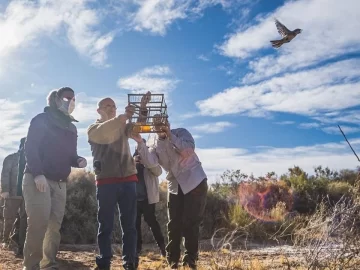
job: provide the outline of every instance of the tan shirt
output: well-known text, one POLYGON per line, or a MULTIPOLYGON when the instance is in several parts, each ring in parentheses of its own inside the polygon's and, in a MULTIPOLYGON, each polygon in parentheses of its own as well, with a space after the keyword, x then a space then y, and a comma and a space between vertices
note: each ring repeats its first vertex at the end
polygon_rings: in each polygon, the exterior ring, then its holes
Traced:
POLYGON ((92 155, 94 159, 94 163, 97 162, 100 166, 100 170, 95 170, 96 180, 107 178, 121 178, 130 176, 137 173, 136 166, 131 154, 129 143, 128 141, 134 124, 130 123, 127 124, 124 118, 118 116, 103 122, 98 120, 93 124, 89 126, 87 131, 89 143, 91 146, 92 155))

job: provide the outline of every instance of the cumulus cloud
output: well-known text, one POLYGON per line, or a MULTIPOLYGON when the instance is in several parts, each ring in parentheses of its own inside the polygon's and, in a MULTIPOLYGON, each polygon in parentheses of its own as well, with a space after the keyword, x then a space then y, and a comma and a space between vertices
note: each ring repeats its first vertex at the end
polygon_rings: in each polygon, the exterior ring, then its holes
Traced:
POLYGON ((197 132, 206 133, 219 133, 224 131, 228 128, 236 126, 235 125, 235 124, 225 121, 220 121, 222 122, 206 123, 202 124, 191 127, 191 130, 193 130, 197 132))
POLYGON ((252 59, 249 63, 250 72, 244 78, 243 82, 246 83, 257 81, 285 71, 294 70, 316 64, 322 61, 337 57, 343 54, 359 51, 360 47, 360 35, 354 35, 358 30, 360 19, 357 12, 360 8, 360 2, 356 0, 346 0, 340 2, 336 0, 299 0, 295 1, 289 1, 274 11, 265 15, 259 16, 255 19, 255 23, 246 28, 229 35, 225 42, 219 48, 221 53, 226 56, 238 59, 252 59), (273 54, 257 57, 259 52, 263 52, 271 46, 269 41, 280 37, 273 20, 276 17, 291 30, 299 27, 304 31, 291 42, 283 46, 273 54))
POLYGON ((58 35, 62 33, 63 28, 65 28, 69 42, 81 56, 89 58, 92 64, 98 66, 102 66, 106 65, 107 54, 106 50, 108 46, 112 41, 114 36, 112 32, 102 34, 99 28, 102 18, 101 12, 90 6, 91 0, 78 0, 74 1, 70 0, 58 1, 24 1, 16 0, 10 2, 0 17, 0 31, 2 35, 0 46, 0 61, 14 52, 31 44, 36 44, 35 41, 43 37, 50 37, 58 35))
POLYGON ((214 6, 219 5, 225 10, 237 9, 253 2, 249 0, 201 0, 197 1, 189 0, 130 0, 126 1, 126 5, 122 2, 119 3, 121 14, 127 9, 126 13, 130 21, 129 25, 136 31, 147 31, 153 34, 164 36, 171 25, 180 20, 202 17, 204 9, 214 6))
MULTIPOLYGON (((250 152, 246 149, 238 148, 215 148, 209 149, 203 148, 195 150, 199 157, 211 182, 215 181, 226 169, 240 169, 245 173, 249 174, 253 173, 256 176, 263 176, 268 172, 273 171, 279 175, 283 174, 288 172, 288 168, 295 166, 299 166, 309 174, 313 174, 314 168, 319 165, 337 170, 344 169, 355 169, 358 165, 358 161, 349 148, 345 141, 337 143, 330 143, 305 146, 300 146, 288 148, 262 147, 255 152, 250 152)), ((350 141, 356 152, 360 151, 360 140, 356 139, 350 141)))
POLYGON ((218 116, 221 115, 242 113, 248 115, 269 112, 276 112, 293 113, 316 117, 319 112, 326 113, 353 107, 360 104, 360 83, 358 80, 360 73, 360 59, 353 59, 341 61, 323 66, 318 68, 286 74, 282 76, 275 77, 263 82, 255 84, 229 88, 206 99, 197 102, 196 104, 202 115, 218 116))
POLYGON ((148 91, 158 94, 161 93, 165 94, 166 100, 170 102, 169 97, 170 92, 172 92, 180 81, 173 76, 171 69, 167 66, 155 65, 157 66, 148 67, 127 77, 120 77, 117 83, 118 87, 124 89, 128 90, 132 93, 138 94, 141 93, 145 93, 148 91))
MULTIPOLYGON (((20 141, 22 137, 26 136, 28 128, 30 121, 26 115, 26 107, 33 102, 30 100, 16 101, 4 99, 0 99, 0 120, 1 124, 0 143, 0 160, 4 159, 6 155, 17 151, 20 141)), ((2 167, 2 162, 0 162, 0 171, 2 167)))

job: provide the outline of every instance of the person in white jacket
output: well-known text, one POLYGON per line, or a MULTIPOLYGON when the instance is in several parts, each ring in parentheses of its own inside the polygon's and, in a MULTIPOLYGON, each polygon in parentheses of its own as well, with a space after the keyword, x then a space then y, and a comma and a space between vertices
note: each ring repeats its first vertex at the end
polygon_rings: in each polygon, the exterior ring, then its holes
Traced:
MULTIPOLYGON (((136 186, 137 192, 137 215, 136 219, 137 237, 137 253, 140 254, 142 249, 142 244, 141 221, 142 216, 144 217, 144 221, 148 224, 153 234, 155 240, 160 250, 162 256, 166 257, 165 242, 164 237, 161 230, 160 225, 156 218, 155 211, 156 205, 159 201, 159 177, 162 173, 162 169, 159 164, 151 167, 142 165, 141 159, 136 149, 134 155, 134 159, 136 164, 138 181, 136 186)), ((144 143, 146 141, 143 139, 144 143)))
MULTIPOLYGON (((181 240, 184 238, 185 255, 182 259, 182 266, 186 266, 192 269, 196 269, 197 265, 199 249, 200 225, 202 221, 206 204, 208 187, 207 180, 207 176, 199 159, 195 151, 195 142, 193 137, 187 129, 181 128, 171 129, 168 121, 166 126, 160 125, 155 125, 157 132, 153 141, 148 141, 148 148, 139 134, 133 134, 132 138, 137 142, 137 149, 142 160, 142 163, 146 166, 152 167, 159 165, 165 170, 167 174, 166 178, 168 186, 168 203, 167 201, 169 222, 167 223, 168 237, 168 243, 166 247, 166 258, 171 269, 178 269, 181 252, 181 240)), ((154 122, 160 122, 161 116, 154 115, 154 122)))

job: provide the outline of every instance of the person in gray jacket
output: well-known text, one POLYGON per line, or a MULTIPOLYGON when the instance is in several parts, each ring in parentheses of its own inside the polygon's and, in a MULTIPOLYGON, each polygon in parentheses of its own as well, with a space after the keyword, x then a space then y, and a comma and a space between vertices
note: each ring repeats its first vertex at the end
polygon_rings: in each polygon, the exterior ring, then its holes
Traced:
POLYGON ((2 236, 3 248, 8 248, 10 243, 10 236, 13 225, 16 219, 18 210, 20 206, 22 200, 22 196, 16 196, 16 190, 18 171, 18 166, 19 152, 8 155, 3 162, 3 166, 1 174, 1 196, 4 200, 4 206, 3 211, 4 223, 2 236))
MULTIPOLYGON (((170 125, 167 121, 167 126, 161 125, 157 126, 157 133, 153 143, 149 142, 149 149, 145 144, 142 139, 140 134, 133 134, 133 139, 138 143, 137 148, 142 161, 145 166, 153 167, 159 163, 167 173, 166 179, 168 180, 168 213, 169 221, 167 225, 168 233, 168 243, 166 247, 166 256, 171 269, 177 269, 179 264, 181 239, 184 237, 185 254, 182 260, 182 265, 195 269, 198 258, 198 245, 200 230, 200 224, 203 218, 206 203, 206 199, 208 187, 207 182, 207 177, 204 171, 201 163, 195 151, 195 142, 190 132, 184 128, 170 129, 170 125)), ((153 116, 156 122, 157 117, 153 116)))
MULTIPOLYGON (((161 231, 160 225, 156 218, 155 211, 156 205, 159 201, 159 177, 162 173, 162 169, 159 165, 152 167, 148 167, 143 165, 139 155, 137 149, 134 154, 134 160, 136 164, 138 182, 136 187, 137 191, 137 215, 136 219, 137 237, 137 253, 140 254, 142 249, 142 243, 141 220, 142 216, 144 217, 144 221, 148 224, 153 234, 155 240, 160 250, 162 257, 166 257, 165 242, 163 235, 161 231)), ((143 138, 144 143, 147 141, 143 138)))

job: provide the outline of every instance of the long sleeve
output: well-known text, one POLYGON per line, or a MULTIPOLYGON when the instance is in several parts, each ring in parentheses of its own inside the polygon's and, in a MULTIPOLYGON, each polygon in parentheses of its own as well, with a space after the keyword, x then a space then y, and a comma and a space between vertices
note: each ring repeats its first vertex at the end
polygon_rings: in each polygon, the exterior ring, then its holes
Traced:
POLYGON ((148 168, 152 168, 157 166, 159 165, 158 161, 159 163, 158 157, 154 148, 148 148, 144 142, 140 142, 142 143, 139 143, 137 149, 139 154, 141 158, 142 163, 148 168))
POLYGON ((88 134, 89 140, 95 143, 100 144, 109 144, 117 140, 120 136, 122 132, 125 132, 126 126, 126 119, 120 116, 118 116, 108 120, 101 123, 96 123, 90 126, 89 127, 87 132, 88 134))
POLYGON ((17 196, 22 196, 22 183, 24 172, 25 167, 26 163, 24 152, 24 149, 21 149, 19 155, 18 171, 17 182, 17 196))
POLYGON ((4 160, 3 162, 3 166, 1 174, 1 192, 10 192, 11 178, 12 160, 9 155, 4 160))
POLYGON ((157 177, 159 177, 162 173, 162 169, 160 165, 156 165, 158 166, 151 167, 147 167, 152 174, 157 177))
MULTIPOLYGON (((71 166, 75 168, 79 168, 78 161, 79 157, 80 158, 82 157, 78 156, 77 149, 77 140, 78 136, 76 134, 75 148, 74 146, 73 152, 73 156, 71 160, 71 166)), ((75 129, 76 131, 76 128, 75 129)))
POLYGON ((32 119, 28 132, 27 137, 25 144, 25 154, 27 165, 34 178, 35 177, 44 174, 43 169, 43 163, 41 159, 39 151, 41 143, 42 143, 46 127, 44 118, 40 116, 36 116, 36 117, 32 119))
POLYGON ((175 147, 180 154, 184 157, 191 156, 194 152, 195 146, 195 142, 192 136, 189 131, 183 128, 176 133, 175 135, 172 131, 170 138, 170 141, 175 147))

